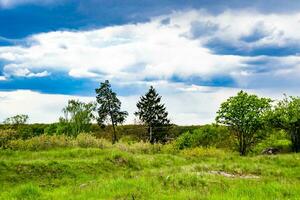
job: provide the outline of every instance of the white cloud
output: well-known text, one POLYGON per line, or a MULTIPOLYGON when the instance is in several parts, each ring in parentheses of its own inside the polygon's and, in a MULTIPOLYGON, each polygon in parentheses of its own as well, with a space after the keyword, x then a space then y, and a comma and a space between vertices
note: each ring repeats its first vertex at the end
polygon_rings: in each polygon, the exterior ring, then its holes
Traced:
POLYGON ((0 0, 0 8, 11 8, 19 5, 28 4, 36 4, 43 5, 56 2, 59 0, 0 0))
MULTIPOLYGON (((203 11, 191 11, 189 12, 176 12, 167 16, 156 17, 146 23, 131 24, 86 31, 59 31, 37 34, 25 39, 27 46, 12 46, 0 47, 0 60, 6 63, 3 70, 4 76, 0 75, 0 80, 4 81, 12 76, 35 77, 49 76, 52 71, 63 71, 76 78, 109 79, 120 85, 151 84, 157 87, 167 105, 172 121, 179 124, 190 124, 205 123, 213 121, 215 112, 221 102, 238 91, 238 87, 255 88, 249 92, 269 95, 273 97, 280 97, 282 93, 297 94, 300 81, 300 55, 266 56, 217 55, 205 45, 217 39, 227 43, 239 50, 246 52, 252 49, 266 46, 291 47, 300 41, 300 30, 294 28, 299 26, 300 13, 286 14, 263 14, 250 11, 228 11, 215 15, 210 14, 203 11), (200 77, 202 81, 209 80, 215 76, 231 76, 238 84, 237 88, 208 87, 200 86, 195 83, 170 83, 171 77, 179 77, 186 80, 192 77, 200 77), (160 21, 166 18, 170 18, 170 23, 162 25, 160 21), (145 82, 145 78, 156 81, 150 82, 145 82), (206 28, 210 30, 205 34, 206 28)), ((33 122, 44 122, 55 121, 60 114, 60 110, 66 103, 68 98, 93 99, 63 95, 52 95, 42 94, 30 91, 16 91, 14 92, 0 92, 0 116, 7 117, 14 114, 23 113, 29 113, 33 122)), ((126 110, 133 114, 138 96, 121 96, 125 111, 126 110)), ((128 122, 133 122, 134 115, 130 114, 128 122)))
POLYGON ((0 117, 1 115, 0 121, 2 121, 6 118, 18 114, 28 114, 30 118, 30 123, 41 122, 53 122, 58 121, 59 116, 62 116, 61 109, 66 106, 69 99, 79 99, 86 102, 94 100, 94 98, 84 97, 80 97, 65 95, 59 95, 43 94, 35 92, 28 90, 15 90, 17 91, 5 92, 0 92, 0 117))
MULTIPOLYGON (((204 87, 190 90, 188 87, 183 84, 175 84, 164 82, 156 84, 158 91, 162 96, 162 101, 166 106, 172 123, 183 125, 204 124, 214 122, 216 113, 221 103, 231 96, 234 96, 240 89, 236 88, 204 87), (184 91, 180 90, 185 87, 184 91)), ((85 102, 95 101, 95 97, 89 97, 66 95, 48 94, 44 94, 28 90, 15 90, 17 91, 5 92, 0 92, 0 121, 2 121, 6 118, 18 114, 28 114, 30 118, 31 123, 42 123, 56 122, 61 115, 62 117, 62 108, 66 106, 69 99, 78 99, 85 102)), ((122 103, 122 109, 126 110, 129 114, 126 123, 133 123, 135 118, 133 114, 136 110, 136 103, 141 95, 145 93, 141 93, 140 95, 124 96, 119 96, 122 103)), ((284 96, 282 91, 253 90, 245 90, 248 92, 276 99, 280 99, 284 96)), ((290 91, 289 94, 293 95, 297 94, 297 91, 290 91)))
POLYGON ((27 75, 33 70, 48 76, 45 71, 59 70, 68 72, 70 76, 78 78, 83 77, 95 78, 104 77, 116 79, 120 82, 129 81, 141 81, 148 77, 161 80, 167 80, 171 77, 189 78, 191 76, 201 77, 202 80, 209 80, 214 76, 230 76, 238 82, 243 82, 242 86, 249 85, 258 72, 249 62, 265 59, 269 62, 264 63, 267 72, 280 74, 280 71, 293 71, 292 75, 298 77, 300 59, 299 55, 277 57, 271 56, 265 56, 219 55, 215 54, 205 45, 215 39, 219 39, 232 45, 236 48, 246 52, 254 48, 262 47, 266 45, 274 45, 280 47, 291 44, 296 41, 300 41, 300 30, 293 29, 299 25, 300 14, 262 14, 251 11, 227 11, 218 15, 214 15, 201 11, 191 11, 187 12, 176 12, 170 15, 153 18, 150 22, 109 27, 90 31, 59 31, 37 34, 25 39, 28 46, 20 46, 0 47, 0 59, 8 63, 4 68, 8 76, 10 71, 17 75, 27 75), (259 35, 253 42, 245 42, 240 38, 251 37, 254 33, 259 35), (161 24, 161 20, 166 18, 170 18, 170 23, 166 25, 161 24), (209 30, 209 34, 205 34, 206 26, 209 30), (255 33, 261 28, 262 33, 255 33))
POLYGON ((21 67, 18 65, 14 64, 10 64, 5 66, 3 72, 4 70, 5 79, 6 81, 6 77, 14 76, 19 77, 45 77, 50 75, 51 74, 47 71, 44 71, 36 73, 31 72, 29 69, 21 67))
POLYGON ((222 56, 214 55, 206 48, 200 45, 198 41, 192 40, 182 35, 189 31, 189 24, 182 24, 179 28, 174 25, 166 26, 162 26, 159 19, 155 19, 148 23, 110 27, 92 31, 79 32, 61 31, 40 34, 34 35, 26 40, 32 45, 24 47, 20 46, 4 47, 0 47, 0 58, 10 63, 4 67, 8 70, 12 67, 31 70, 33 69, 38 70, 45 69, 50 70, 68 70, 70 75, 76 77, 96 77, 98 73, 107 75, 115 78, 119 78, 131 80, 142 80, 147 77, 153 77, 163 79, 176 75, 187 77, 191 75, 207 76, 232 70, 240 66, 242 57, 236 56, 222 56))

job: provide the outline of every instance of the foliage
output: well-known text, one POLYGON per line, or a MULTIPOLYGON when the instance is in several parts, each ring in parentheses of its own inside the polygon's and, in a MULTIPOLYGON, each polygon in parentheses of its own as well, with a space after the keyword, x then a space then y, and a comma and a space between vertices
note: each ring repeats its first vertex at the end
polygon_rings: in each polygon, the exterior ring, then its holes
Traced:
POLYGON ((80 133, 82 132, 86 132, 90 131, 90 127, 93 119, 94 119, 94 115, 93 112, 95 109, 95 104, 93 103, 87 103, 81 102, 78 100, 69 100, 67 105, 63 110, 64 115, 65 117, 64 118, 60 118, 60 122, 58 130, 59 134, 60 132, 64 133, 68 135, 76 136, 80 133))
POLYGON ((284 99, 278 102, 273 111, 274 112, 270 112, 269 119, 270 123, 276 128, 280 128, 286 130, 290 137, 292 144, 292 150, 296 152, 300 152, 300 98, 298 97, 285 97, 284 99))
POLYGON ((45 150, 53 148, 64 147, 69 147, 73 146, 72 140, 69 139, 68 136, 61 135, 57 136, 54 136, 43 135, 39 136, 33 137, 32 138, 25 140, 22 139, 12 140, 8 142, 7 147, 8 149, 17 150, 29 150, 33 151, 40 150, 45 150))
MULTIPOLYGON (((51 123, 53 124, 50 124, 44 128, 44 134, 49 135, 53 135, 59 132, 57 132, 58 128, 58 125, 60 124, 56 123, 51 123)), ((63 131, 58 131, 61 132, 63 131)))
POLYGON ((21 114, 19 115, 15 115, 17 116, 10 117, 4 120, 3 124, 4 123, 5 124, 18 126, 17 125, 25 124, 27 123, 29 118, 28 115, 21 114))
POLYGON ((179 149, 191 148, 196 147, 230 147, 231 145, 231 140, 230 135, 227 128, 223 126, 210 125, 206 125, 202 127, 194 130, 190 132, 190 131, 186 132, 181 135, 176 139, 175 144, 179 149))
POLYGON ((4 130, 0 130, 0 148, 7 148, 7 143, 12 140, 13 140, 14 138, 15 140, 17 135, 15 130, 9 129, 2 129, 4 130))
POLYGON ((36 136, 40 135, 39 134, 34 132, 33 127, 31 126, 23 125, 19 125, 16 130, 17 130, 17 132, 18 138, 22 139, 26 139, 36 136))
POLYGON ((60 116, 59 121, 56 128, 56 135, 72 135, 72 128, 69 122, 65 118, 61 117, 60 116))
POLYGON ((238 148, 241 155, 246 155, 254 144, 255 144, 263 138, 264 134, 263 130, 266 124, 265 113, 271 108, 270 104, 271 100, 267 98, 260 98, 255 95, 250 95, 245 92, 241 91, 236 95, 238 96, 230 97, 228 100, 221 104, 221 106, 217 114, 216 121, 221 124, 228 126, 231 130, 236 139, 238 144, 238 148))
POLYGON ((16 150, 29 150, 33 151, 38 150, 46 150, 55 148, 72 147, 82 147, 86 148, 90 147, 99 148, 107 148, 110 146, 108 142, 104 139, 98 139, 95 137, 89 134, 84 133, 80 133, 76 138, 64 135, 44 135, 33 137, 29 139, 25 140, 21 139, 11 140, 7 141, 6 145, 5 147, 9 149, 16 150))
POLYGON ((265 149, 269 148, 273 148, 278 149, 279 153, 286 153, 291 152, 291 142, 288 137, 287 133, 283 130, 277 130, 275 129, 265 138, 261 141, 253 148, 253 152, 252 153, 256 155, 259 154, 261 154, 265 149))
POLYGON ((149 140, 152 144, 156 141, 162 141, 165 139, 165 135, 162 134, 166 133, 166 130, 170 122, 168 118, 168 113, 164 104, 161 103, 161 97, 156 91, 153 86, 151 86, 148 92, 143 96, 142 96, 137 104, 138 111, 134 113, 141 121, 142 122, 148 126, 149 140))
POLYGON ((108 141, 105 141, 107 140, 100 138, 102 139, 95 138, 97 137, 90 135, 92 134, 80 133, 74 141, 74 146, 86 148, 92 148, 90 147, 99 148, 107 148, 111 146, 108 141))
POLYGON ((0 128, 0 147, 5 148, 6 144, 11 140, 18 139, 28 139, 32 137, 41 135, 44 133, 44 129, 48 126, 44 124, 24 124, 22 125, 18 125, 17 127, 13 127, 10 125, 2 125, 0 128))
POLYGON ((112 143, 115 143, 118 139, 116 133, 115 127, 119 124, 122 124, 125 120, 128 114, 126 111, 121 111, 121 101, 117 98, 116 93, 112 91, 111 86, 108 80, 104 81, 106 82, 100 84, 100 87, 95 90, 97 95, 96 98, 98 105, 98 116, 97 121, 100 126, 104 126, 105 122, 105 121, 110 120, 113 128, 112 143))

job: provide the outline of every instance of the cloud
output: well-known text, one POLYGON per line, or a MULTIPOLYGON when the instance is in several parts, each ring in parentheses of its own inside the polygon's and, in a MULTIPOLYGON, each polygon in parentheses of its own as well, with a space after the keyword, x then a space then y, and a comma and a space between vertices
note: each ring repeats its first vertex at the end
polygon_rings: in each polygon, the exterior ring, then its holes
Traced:
MULTIPOLYGON (((154 86, 162 97, 162 101, 166 106, 172 123, 183 125, 204 124, 215 122, 214 121, 217 111, 221 103, 231 96, 237 95, 236 94, 241 88, 231 88, 215 87, 197 86, 195 85, 189 86, 179 83, 173 83, 162 81, 163 82, 148 83, 154 86)), ((78 99, 81 101, 88 102, 95 101, 95 97, 68 95, 46 94, 41 93, 28 90, 17 90, 15 91, 0 91, 0 121, 2 121, 6 118, 18 114, 28 114, 30 118, 30 123, 46 123, 57 122, 59 117, 62 116, 62 108, 66 106, 69 99, 78 99)), ((140 95, 144 94, 148 88, 144 88, 146 89, 135 95, 118 96, 122 103, 122 109, 128 111, 129 115, 127 119, 126 123, 133 123, 135 118, 133 114, 136 110, 136 103, 139 99, 140 95)), ((283 91, 279 89, 276 91, 270 90, 254 89, 256 90, 246 90, 247 92, 257 94, 260 96, 269 97, 276 100, 283 98, 283 91)), ((298 90, 289 90, 287 95, 297 95, 298 90)))
POLYGON ((57 2, 57 0, 0 0, 0 8, 10 8, 21 5, 30 4, 45 5, 57 2))
POLYGON ((190 28, 191 25, 182 20, 186 17, 182 14, 175 14, 171 16, 170 23, 166 25, 161 25, 161 18, 156 18, 146 23, 123 25, 88 31, 78 31, 74 32, 68 31, 60 31, 38 34, 32 36, 26 39, 26 46, 19 45, 6 47, 0 47, 0 58, 7 63, 4 68, 7 73, 12 71, 14 74, 21 75, 28 74, 28 71, 48 71, 57 70, 68 71, 70 76, 78 78, 83 77, 87 77, 96 78, 100 76, 105 77, 123 82, 130 81, 140 81, 153 78, 164 80, 169 79, 174 76, 187 77, 193 75, 210 78, 209 77, 239 68, 243 58, 238 56, 224 55, 215 55, 211 53, 209 49, 204 47, 197 41, 183 36, 190 28))
POLYGON ((4 63, 3 72, 5 79, 13 79, 13 77, 35 77, 50 76, 55 73, 64 73, 75 79, 87 79, 98 81, 108 79, 121 88, 123 84, 136 89, 135 82, 164 81, 179 82, 189 85, 224 86, 250 88, 280 88, 298 87, 300 78, 300 62, 299 51, 300 31, 293 28, 299 25, 300 13, 280 14, 265 14, 250 10, 235 11, 231 10, 220 13, 214 14, 201 10, 174 12, 174 13, 153 18, 147 22, 114 26, 85 31, 57 31, 32 35, 16 45, 0 47, 0 61, 4 63), (287 81, 287 76, 293 81, 287 81))
POLYGON ((45 71, 34 73, 29 70, 29 69, 21 67, 15 64, 8 64, 10 65, 6 65, 3 70, 4 72, 5 78, 8 77, 14 76, 17 77, 29 77, 27 78, 34 77, 45 77, 50 75, 51 74, 47 71, 45 71))
MULTIPOLYGON (((59 116, 62 116, 61 110, 67 103, 68 99, 78 99, 84 102, 95 101, 95 97, 85 97, 66 95, 44 94, 27 90, 16 90, 18 91, 6 92, 0 92, 0 116, 2 121, 6 118, 18 114, 28 114, 30 118, 30 123, 49 123, 58 121, 59 116)), ((203 124, 212 122, 214 120, 215 114, 220 102, 229 96, 234 94, 236 90, 226 89, 214 89, 206 87, 193 92, 187 91, 174 94, 164 94, 162 100, 166 105, 169 112, 169 116, 173 123, 180 124, 203 124), (186 102, 185 107, 182 106, 182 102, 186 102)), ((126 123, 133 123, 135 118, 133 114, 136 109, 136 103, 139 99, 139 95, 133 95, 129 96, 120 96, 122 103, 122 108, 130 113, 126 123)), ((160 92, 171 88, 175 86, 167 84, 160 84, 160 92)))
MULTIPOLYGON (((114 26, 84 31, 79 30, 75 31, 70 30, 49 32, 32 35, 20 41, 0 47, 0 61, 2 65, 0 79, 2 89, 5 82, 16 83, 13 88, 23 88, 25 84, 24 79, 29 79, 32 89, 43 92, 62 93, 66 95, 40 93, 29 90, 20 90, 8 92, 0 92, 0 116, 4 118, 15 114, 24 113, 30 115, 32 122, 52 122, 57 120, 62 109, 70 98, 76 98, 87 101, 95 100, 93 97, 74 96, 75 90, 92 91, 97 84, 105 79, 109 79, 122 100, 124 109, 131 113, 127 122, 133 122, 136 102, 140 95, 144 94, 150 85, 154 85, 163 97, 169 111, 171 120, 178 124, 195 124, 212 122, 219 104, 242 88, 248 91, 276 98, 281 97, 282 92, 291 95, 299 93, 300 75, 300 61, 299 52, 300 30, 294 28, 299 26, 300 13, 276 14, 266 14, 251 10, 235 11, 230 10, 214 14, 201 10, 178 12, 153 18, 147 22, 114 26)), ((89 92, 83 95, 94 95, 89 92)))
POLYGON ((0 117, 1 115, 0 121, 2 121, 6 118, 18 114, 28 114, 30 118, 30 123, 41 122, 54 122, 58 121, 59 116, 62 116, 61 112, 62 108, 66 105, 69 99, 79 99, 86 102, 94 99, 92 98, 84 97, 80 97, 65 95, 57 95, 43 94, 35 92, 28 90, 15 90, 17 91, 5 92, 0 92, 0 117))

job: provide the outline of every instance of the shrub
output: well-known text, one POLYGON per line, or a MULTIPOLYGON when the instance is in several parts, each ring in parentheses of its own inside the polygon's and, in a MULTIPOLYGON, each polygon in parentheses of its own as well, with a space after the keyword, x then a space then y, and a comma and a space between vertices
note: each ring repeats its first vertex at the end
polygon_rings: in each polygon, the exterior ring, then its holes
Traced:
POLYGON ((191 148, 193 145, 193 137, 192 135, 189 131, 182 134, 182 135, 177 138, 175 143, 178 149, 180 149, 191 148))
POLYGON ((255 146, 252 152, 252 153, 257 154, 261 154, 263 150, 264 150, 267 148, 273 148, 277 149, 282 153, 289 152, 292 150, 291 147, 291 142, 286 132, 282 130, 280 131, 276 131, 276 130, 270 134, 269 135, 269 136, 255 146))
POLYGON ((191 132, 186 132, 180 136, 176 139, 175 144, 177 148, 182 149, 194 147, 226 147, 231 146, 231 140, 229 136, 229 133, 226 127, 213 125, 206 125, 202 127, 197 129, 196 129, 191 132))
POLYGON ((92 134, 81 133, 76 137, 75 141, 75 145, 79 147, 91 147, 102 148, 106 148, 111 146, 111 142, 110 144, 107 140, 100 138, 102 139, 97 139, 96 137, 91 135, 92 134))
POLYGON ((7 147, 14 150, 45 150, 53 148, 62 147, 69 147, 73 145, 72 141, 69 137, 61 135, 60 136, 56 135, 55 136, 41 135, 42 136, 38 136, 25 140, 20 139, 14 140, 9 141, 7 147))
POLYGON ((18 126, 17 130, 18 138, 25 139, 26 139, 33 137, 38 135, 35 135, 32 127, 30 126, 25 125, 21 125, 19 126, 18 126))
POLYGON ((156 153, 160 152, 163 145, 158 143, 154 144, 147 142, 139 141, 141 142, 131 143, 133 144, 119 143, 115 144, 115 148, 116 147, 122 151, 125 151, 133 153, 148 153, 148 154, 152 153, 156 153))
POLYGON ((44 134, 51 135, 52 135, 56 134, 58 126, 58 124, 56 123, 55 123, 48 125, 44 130, 44 134))
POLYGON ((11 140, 16 139, 16 131, 15 131, 11 129, 3 129, 5 130, 0 130, 0 148, 5 148, 7 147, 7 143, 11 140))
POLYGON ((92 134, 81 133, 75 138, 63 135, 44 135, 33 137, 29 139, 25 140, 22 139, 10 140, 7 142, 6 147, 11 149, 14 150, 46 150, 54 148, 73 147, 81 147, 86 148, 90 147, 99 148, 107 148, 111 147, 111 145, 107 140, 103 139, 98 139, 94 136, 90 135, 92 134))

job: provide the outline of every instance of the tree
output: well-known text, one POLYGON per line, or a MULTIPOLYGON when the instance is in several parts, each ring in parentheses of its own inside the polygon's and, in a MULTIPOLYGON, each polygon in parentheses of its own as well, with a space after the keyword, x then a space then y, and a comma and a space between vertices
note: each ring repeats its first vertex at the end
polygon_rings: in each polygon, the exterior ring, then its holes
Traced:
POLYGON ((273 127, 278 128, 284 129, 289 135, 291 139, 292 145, 292 149, 295 153, 300 151, 300 98, 298 97, 285 97, 284 99, 278 102, 274 109, 271 113, 269 120, 271 124, 273 127))
POLYGON ((9 125, 16 125, 16 126, 25 124, 27 123, 29 118, 28 115, 20 114, 22 115, 18 115, 5 119, 3 123, 9 125))
POLYGON ((163 136, 158 134, 158 132, 162 132, 165 131, 161 128, 166 128, 170 125, 170 120, 168 118, 168 113, 164 104, 161 103, 161 98, 162 98, 156 91, 153 86, 151 86, 148 92, 143 96, 142 96, 137 104, 138 111, 134 113, 143 123, 147 125, 148 128, 149 140, 152 144, 156 141, 164 139, 163 138, 163 136))
POLYGON ((116 133, 116 126, 123 123, 128 115, 129 114, 125 111, 121 111, 121 101, 117 98, 116 93, 112 91, 111 86, 108 80, 104 81, 106 82, 100 84, 100 87, 95 90, 97 95, 96 98, 98 105, 99 103, 98 112, 98 116, 97 120, 99 125, 104 127, 105 122, 109 120, 111 123, 113 128, 112 141, 113 145, 118 139, 116 133))
POLYGON ((81 102, 78 100, 70 100, 69 99, 68 104, 65 108, 63 108, 64 117, 60 118, 59 128, 65 130, 66 133, 70 135, 76 136, 80 133, 84 132, 88 132, 91 125, 92 121, 95 117, 94 116, 93 111, 95 111, 95 104, 93 103, 87 103, 81 102))
POLYGON ((271 99, 267 98, 260 98, 255 95, 250 95, 245 92, 241 91, 236 95, 238 96, 231 97, 224 102, 217 113, 216 122, 225 125, 229 127, 237 142, 240 155, 246 155, 254 144, 256 144, 259 140, 263 138, 264 134, 261 130, 265 129, 266 121, 265 117, 266 112, 270 110, 271 106, 271 99))

